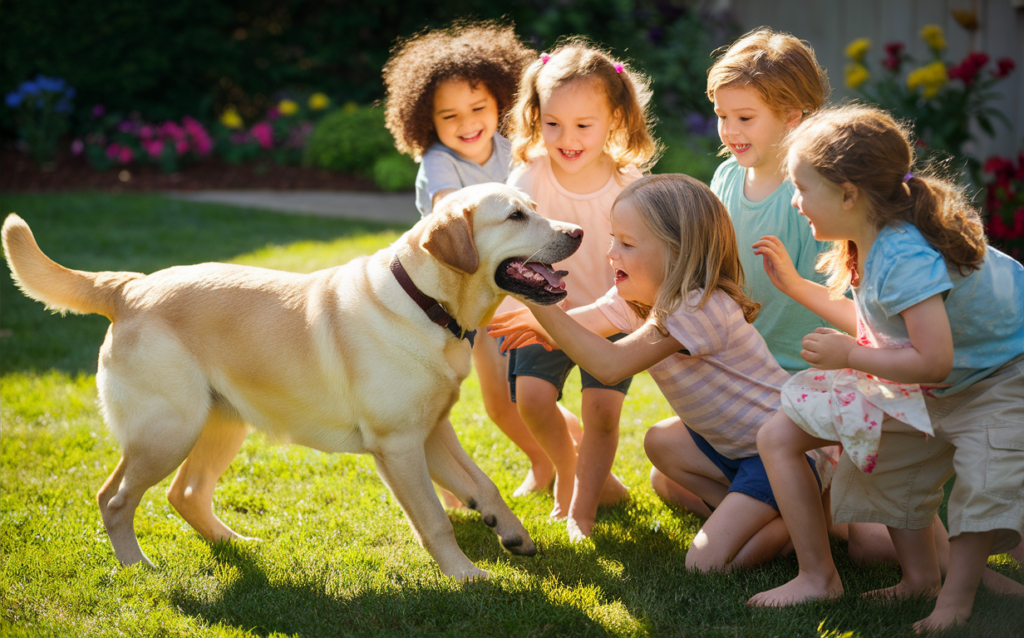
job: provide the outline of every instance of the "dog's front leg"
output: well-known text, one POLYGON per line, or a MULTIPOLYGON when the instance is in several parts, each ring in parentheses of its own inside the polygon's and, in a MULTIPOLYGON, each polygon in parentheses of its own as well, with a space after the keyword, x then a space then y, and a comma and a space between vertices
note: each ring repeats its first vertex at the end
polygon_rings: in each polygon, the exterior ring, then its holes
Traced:
POLYGON ((489 577, 488 572, 478 569, 465 555, 457 544, 452 526, 434 491, 427 466, 422 439, 392 435, 378 447, 374 454, 378 472, 401 506, 419 542, 435 560, 443 573, 460 581, 489 577))
POLYGON ((439 423, 427 438, 425 447, 428 466, 432 478, 442 487, 451 492, 470 508, 479 511, 485 524, 494 529, 503 547, 513 554, 531 556, 536 555, 536 547, 519 519, 511 511, 494 484, 463 449, 448 418, 439 423))

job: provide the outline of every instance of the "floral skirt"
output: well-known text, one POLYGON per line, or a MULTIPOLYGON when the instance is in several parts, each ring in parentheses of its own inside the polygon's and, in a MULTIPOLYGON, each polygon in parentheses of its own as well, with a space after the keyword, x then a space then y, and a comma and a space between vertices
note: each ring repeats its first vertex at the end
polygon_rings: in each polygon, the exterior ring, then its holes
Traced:
POLYGON ((786 382, 781 391, 781 405, 785 413, 806 432, 818 438, 840 442, 844 450, 861 471, 870 473, 874 467, 879 445, 882 422, 886 415, 903 422, 928 435, 934 435, 920 385, 890 382, 854 369, 826 370, 809 369, 797 373, 786 382))

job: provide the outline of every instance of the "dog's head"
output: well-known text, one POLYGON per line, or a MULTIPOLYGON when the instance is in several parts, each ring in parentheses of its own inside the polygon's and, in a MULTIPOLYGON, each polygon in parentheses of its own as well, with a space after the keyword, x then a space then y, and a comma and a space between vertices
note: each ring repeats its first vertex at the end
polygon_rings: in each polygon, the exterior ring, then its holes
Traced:
POLYGON ((568 257, 577 250, 582 240, 583 231, 576 225, 548 220, 534 212, 533 203, 521 191, 496 183, 466 187, 442 199, 427 218, 422 221, 419 244, 437 261, 455 271, 484 280, 499 295, 510 294, 524 301, 546 305, 556 303, 565 297, 564 271, 554 271, 551 265, 568 257), (491 274, 485 278, 478 277, 481 272, 491 274))

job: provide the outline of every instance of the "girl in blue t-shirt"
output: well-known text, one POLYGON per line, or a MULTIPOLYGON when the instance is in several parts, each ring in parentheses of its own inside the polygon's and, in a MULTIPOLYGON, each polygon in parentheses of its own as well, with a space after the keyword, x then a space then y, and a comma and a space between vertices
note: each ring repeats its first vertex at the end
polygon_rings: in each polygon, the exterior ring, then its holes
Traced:
POLYGON ((819 268, 829 276, 827 288, 800 277, 779 240, 767 236, 754 245, 771 280, 783 292, 848 334, 822 327, 803 338, 801 356, 816 368, 796 374, 782 389, 782 409, 758 433, 758 447, 797 554, 801 572, 790 582, 751 598, 750 605, 781 606, 842 595, 843 587, 832 559, 814 479, 801 459, 804 452, 840 440, 845 446, 833 483, 833 518, 838 522, 869 521, 887 524, 904 574, 900 584, 874 594, 893 599, 938 594, 935 610, 915 628, 930 631, 967 621, 979 582, 1000 593, 1024 595, 1024 585, 984 569, 987 557, 1019 546, 1024 528, 1021 501, 1024 496, 1024 431, 1020 426, 1024 406, 1024 267, 987 245, 978 213, 953 183, 937 177, 912 175, 913 151, 909 131, 874 107, 848 106, 823 110, 803 122, 784 142, 787 171, 795 187, 794 203, 818 240, 831 240, 833 248, 819 260, 819 268), (942 583, 931 524, 942 498, 942 486, 955 470, 957 477, 949 503, 949 566, 942 583))

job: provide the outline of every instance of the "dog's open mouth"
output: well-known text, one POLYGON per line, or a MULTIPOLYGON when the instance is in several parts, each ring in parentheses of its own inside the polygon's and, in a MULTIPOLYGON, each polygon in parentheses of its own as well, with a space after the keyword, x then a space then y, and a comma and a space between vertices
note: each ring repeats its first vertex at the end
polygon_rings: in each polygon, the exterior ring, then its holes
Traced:
POLYGON ((515 295, 536 303, 547 305, 558 302, 566 296, 565 283, 562 278, 569 273, 563 270, 555 271, 550 264, 525 260, 520 258, 511 258, 501 263, 495 274, 495 281, 503 289, 515 295))

